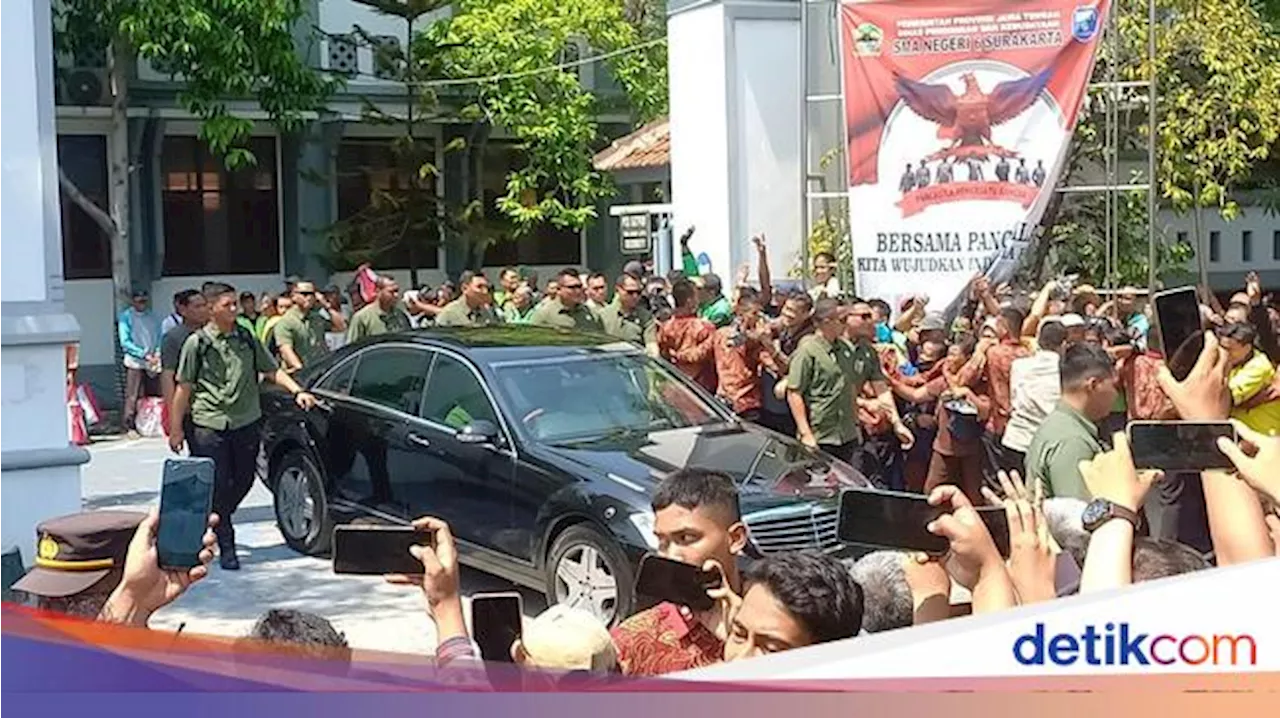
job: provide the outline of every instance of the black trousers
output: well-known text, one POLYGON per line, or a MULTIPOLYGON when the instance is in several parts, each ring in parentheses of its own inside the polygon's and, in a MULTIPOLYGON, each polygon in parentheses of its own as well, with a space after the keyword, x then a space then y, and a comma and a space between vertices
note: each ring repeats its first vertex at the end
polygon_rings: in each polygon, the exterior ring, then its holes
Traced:
POLYGON ((773 430, 781 434, 794 438, 797 432, 797 428, 793 418, 789 413, 785 414, 762 411, 756 422, 761 425, 773 430))
POLYGON ((1176 540, 1203 553, 1208 553, 1212 548, 1207 519, 1207 513, 1200 475, 1195 472, 1168 472, 1161 481, 1152 486, 1145 500, 1143 509, 1147 520, 1148 531, 1151 538, 1176 540))
POLYGON ((899 491, 905 490, 904 469, 905 457, 896 434, 891 433, 866 435, 858 453, 856 467, 860 472, 878 488, 899 491))
POLYGON ((194 432, 187 437, 192 456, 212 458, 215 463, 215 480, 213 500, 213 508, 220 518, 216 531, 220 542, 234 541, 233 514, 252 487, 261 437, 262 423, 260 419, 239 429, 219 431, 198 426, 194 426, 194 432))

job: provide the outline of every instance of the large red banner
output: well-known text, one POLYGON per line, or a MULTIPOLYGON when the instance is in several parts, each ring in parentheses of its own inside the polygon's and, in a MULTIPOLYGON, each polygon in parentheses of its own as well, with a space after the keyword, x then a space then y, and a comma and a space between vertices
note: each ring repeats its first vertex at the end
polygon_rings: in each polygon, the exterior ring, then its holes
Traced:
POLYGON ((1088 83, 1110 0, 847 0, 842 6, 842 39, 851 226, 859 294, 896 301, 928 286, 932 309, 944 309, 960 295, 973 274, 984 273, 999 282, 1012 275, 1053 191, 1088 83))

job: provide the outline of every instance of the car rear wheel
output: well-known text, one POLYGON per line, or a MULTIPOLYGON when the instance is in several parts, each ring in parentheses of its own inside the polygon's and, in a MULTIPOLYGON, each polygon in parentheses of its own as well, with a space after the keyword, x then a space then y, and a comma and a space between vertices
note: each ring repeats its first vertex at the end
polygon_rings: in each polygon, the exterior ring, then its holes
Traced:
POLYGON ((611 626, 629 616, 634 604, 633 590, 634 578, 633 570, 617 543, 589 525, 579 524, 570 527, 558 536, 553 544, 546 563, 548 603, 566 605, 591 612, 607 626, 611 626))
POLYGON ((285 455, 278 466, 274 480, 274 507, 278 526, 288 546, 301 553, 309 555, 321 554, 328 550, 333 530, 333 520, 329 513, 326 494, 319 469, 304 451, 294 450, 285 455))

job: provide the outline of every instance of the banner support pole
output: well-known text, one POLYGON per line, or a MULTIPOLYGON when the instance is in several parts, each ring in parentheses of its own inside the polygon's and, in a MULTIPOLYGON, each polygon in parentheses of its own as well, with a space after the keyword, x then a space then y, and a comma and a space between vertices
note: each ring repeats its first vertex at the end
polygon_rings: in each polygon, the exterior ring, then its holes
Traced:
POLYGON ((1156 218, 1158 185, 1156 181, 1157 155, 1156 131, 1157 127, 1157 114, 1156 110, 1157 92, 1155 62, 1157 52, 1156 43, 1156 28, 1157 16, 1155 0, 1148 0, 1148 131, 1148 193, 1147 198, 1148 220, 1148 288, 1153 294, 1156 290, 1157 276, 1156 218))

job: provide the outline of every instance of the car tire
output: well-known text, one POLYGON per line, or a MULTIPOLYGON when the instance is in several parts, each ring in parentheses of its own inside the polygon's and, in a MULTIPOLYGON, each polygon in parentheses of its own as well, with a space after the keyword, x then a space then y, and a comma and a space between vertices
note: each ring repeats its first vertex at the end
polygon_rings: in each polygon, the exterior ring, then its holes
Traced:
POLYGON ((546 593, 548 605, 563 603, 590 611, 610 627, 630 616, 634 603, 634 570, 616 541, 608 537, 589 524, 578 524, 565 529, 553 542, 546 561, 546 593), (604 600, 602 595, 605 590, 606 577, 612 581, 614 592, 612 600, 604 600))
POLYGON ((307 555, 318 555, 328 551, 332 536, 334 523, 328 507, 327 496, 320 469, 304 451, 294 450, 287 453, 280 461, 273 476, 274 497, 273 504, 278 527, 287 545, 294 550, 307 555))

